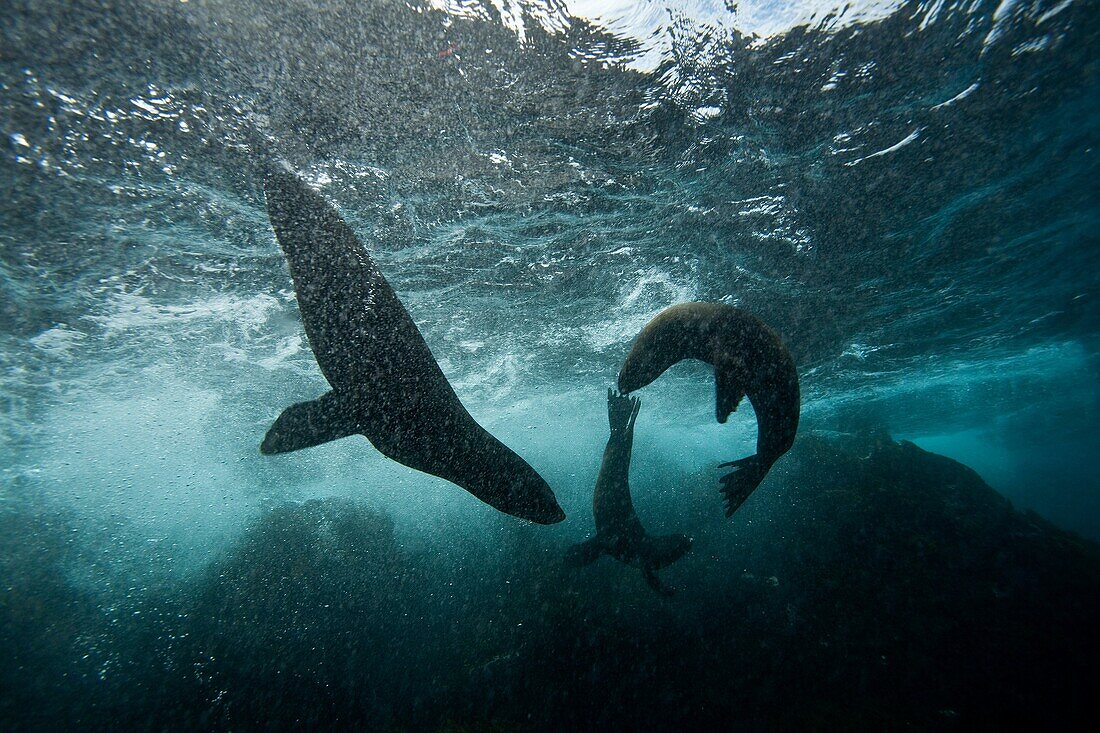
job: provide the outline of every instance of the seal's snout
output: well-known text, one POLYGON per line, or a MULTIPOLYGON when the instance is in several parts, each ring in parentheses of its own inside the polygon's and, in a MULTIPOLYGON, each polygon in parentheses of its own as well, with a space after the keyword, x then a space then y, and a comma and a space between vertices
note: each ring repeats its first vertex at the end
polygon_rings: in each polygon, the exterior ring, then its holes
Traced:
POLYGON ((563 521, 566 516, 563 509, 555 502, 555 506, 550 510, 544 514, 543 519, 538 523, 545 524, 554 524, 563 521))
POLYGON ((519 489, 519 494, 527 498, 523 512, 516 512, 517 515, 539 524, 548 525, 563 521, 566 517, 565 513, 558 503, 550 487, 540 478, 538 482, 541 486, 527 486, 519 489))
POLYGON ((521 519, 544 525, 554 524, 563 521, 566 515, 558 503, 551 488, 540 475, 524 463, 520 465, 514 465, 509 469, 501 469, 486 476, 484 482, 462 485, 475 496, 498 510, 521 519), (509 470, 513 473, 510 479, 500 479, 505 470, 509 470))
POLYGON ((639 389, 643 386, 642 381, 639 377, 638 370, 634 365, 635 360, 632 358, 633 354, 627 356, 617 376, 617 385, 619 393, 624 396, 639 389))
POLYGON ((670 364, 665 363, 659 358, 664 354, 655 352, 647 347, 648 340, 639 338, 623 363, 617 377, 617 384, 620 394, 626 395, 646 387, 661 375, 670 364))

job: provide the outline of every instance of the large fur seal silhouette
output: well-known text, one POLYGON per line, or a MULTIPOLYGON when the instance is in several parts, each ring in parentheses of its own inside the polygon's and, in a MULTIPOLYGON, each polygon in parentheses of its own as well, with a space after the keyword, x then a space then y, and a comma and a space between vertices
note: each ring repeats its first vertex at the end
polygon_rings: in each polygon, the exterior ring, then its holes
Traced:
POLYGON ((363 434, 382 454, 407 466, 451 481, 502 512, 545 525, 563 520, 564 514, 547 483, 521 458, 482 428, 461 404, 415 324, 364 247, 332 206, 283 165, 270 165, 264 183, 269 218, 289 265, 305 330, 319 367, 333 389, 317 399, 286 408, 269 430, 260 448, 264 454, 283 453, 313 446, 355 434, 363 434))
POLYGON ((566 554, 566 563, 574 567, 591 563, 605 553, 621 562, 641 568, 647 582, 654 590, 667 595, 671 593, 660 581, 655 571, 674 562, 690 549, 693 540, 681 534, 654 537, 647 534, 634 510, 628 478, 635 422, 640 408, 640 400, 616 394, 608 389, 608 415, 610 431, 594 493, 593 508, 596 530, 595 537, 572 547, 566 554))
POLYGON ((734 470, 721 478, 727 518, 736 511, 763 479, 774 462, 792 446, 798 427, 800 408, 799 382, 793 359, 777 334, 760 319, 735 307, 718 303, 687 303, 673 306, 659 313, 640 332, 619 373, 618 386, 622 393, 627 394, 648 385, 674 364, 684 359, 698 359, 714 366, 716 389, 716 418, 719 423, 725 423, 730 413, 736 410, 742 398, 747 395, 757 415, 758 428, 757 451, 755 455, 721 464, 734 470))

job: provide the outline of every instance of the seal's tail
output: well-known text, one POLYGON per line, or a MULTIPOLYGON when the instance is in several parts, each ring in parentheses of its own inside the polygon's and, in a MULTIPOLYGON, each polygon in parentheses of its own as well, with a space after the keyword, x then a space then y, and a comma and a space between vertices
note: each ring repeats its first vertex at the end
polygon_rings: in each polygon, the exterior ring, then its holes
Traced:
POLYGON ((590 564, 599 558, 603 550, 602 545, 597 538, 592 538, 586 541, 576 544, 571 547, 566 551, 564 559, 566 566, 571 567, 580 567, 590 564))

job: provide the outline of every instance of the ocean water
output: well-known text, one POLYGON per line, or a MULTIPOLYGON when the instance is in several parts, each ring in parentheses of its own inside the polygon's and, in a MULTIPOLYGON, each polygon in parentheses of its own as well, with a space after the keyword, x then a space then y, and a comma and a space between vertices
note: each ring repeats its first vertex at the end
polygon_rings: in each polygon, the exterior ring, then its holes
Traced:
POLYGON ((1093 1, 702 0, 127 0, 70 2, 7 0, 0 26, 0 721, 5 730, 255 730, 970 729, 983 722, 1052 721, 1084 708, 1100 645, 1086 620, 1100 607, 1100 475, 1095 468, 1100 402, 1100 7, 1093 1), (257 446, 282 408, 328 390, 303 332, 291 280, 263 205, 262 166, 283 157, 340 210, 373 254, 470 413, 544 475, 568 517, 544 528, 498 513, 453 485, 389 461, 358 437, 283 456, 261 456, 257 446), (752 453, 756 426, 747 405, 725 425, 714 423, 711 369, 684 362, 643 390, 630 480, 646 529, 693 535, 694 550, 661 574, 676 595, 654 595, 636 570, 606 558, 585 569, 564 568, 564 550, 592 533, 591 497, 607 432, 605 396, 638 330, 667 305, 693 300, 726 302, 756 313, 780 333, 797 361, 804 401, 797 444, 732 520, 723 519, 716 464, 752 453))

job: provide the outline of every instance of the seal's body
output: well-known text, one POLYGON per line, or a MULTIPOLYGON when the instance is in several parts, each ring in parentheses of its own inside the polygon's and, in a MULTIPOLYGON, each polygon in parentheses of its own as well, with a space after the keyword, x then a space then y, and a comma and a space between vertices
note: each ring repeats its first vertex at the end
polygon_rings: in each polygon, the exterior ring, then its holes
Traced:
POLYGON ((633 507, 628 475, 632 451, 634 425, 640 406, 640 400, 616 394, 608 389, 608 413, 610 433, 594 492, 593 503, 596 537, 574 546, 567 554, 566 563, 575 566, 587 564, 606 554, 621 562, 640 568, 650 586, 658 592, 669 594, 654 572, 674 562, 691 548, 691 539, 683 535, 651 537, 645 531, 633 507))
POLYGON ((418 329, 375 263, 336 210, 285 166, 271 166, 263 183, 270 220, 289 265, 304 326, 319 367, 333 390, 318 399, 293 405, 281 414, 266 435, 260 450, 267 455, 297 450, 355 434, 363 434, 382 454, 407 466, 451 481, 502 512, 543 524, 558 522, 565 517, 547 483, 520 457, 483 429, 461 404, 418 329))
POLYGON ((648 385, 674 364, 684 359, 697 359, 713 365, 716 385, 716 419, 723 424, 746 395, 756 412, 758 426, 757 453, 749 457, 720 465, 735 469, 721 479, 726 500, 726 516, 731 516, 760 483, 774 462, 790 448, 796 435, 800 411, 799 380, 793 359, 778 335, 760 319, 735 307, 718 303, 687 303, 670 307, 656 316, 640 332, 618 375, 619 390, 626 394, 648 385))

